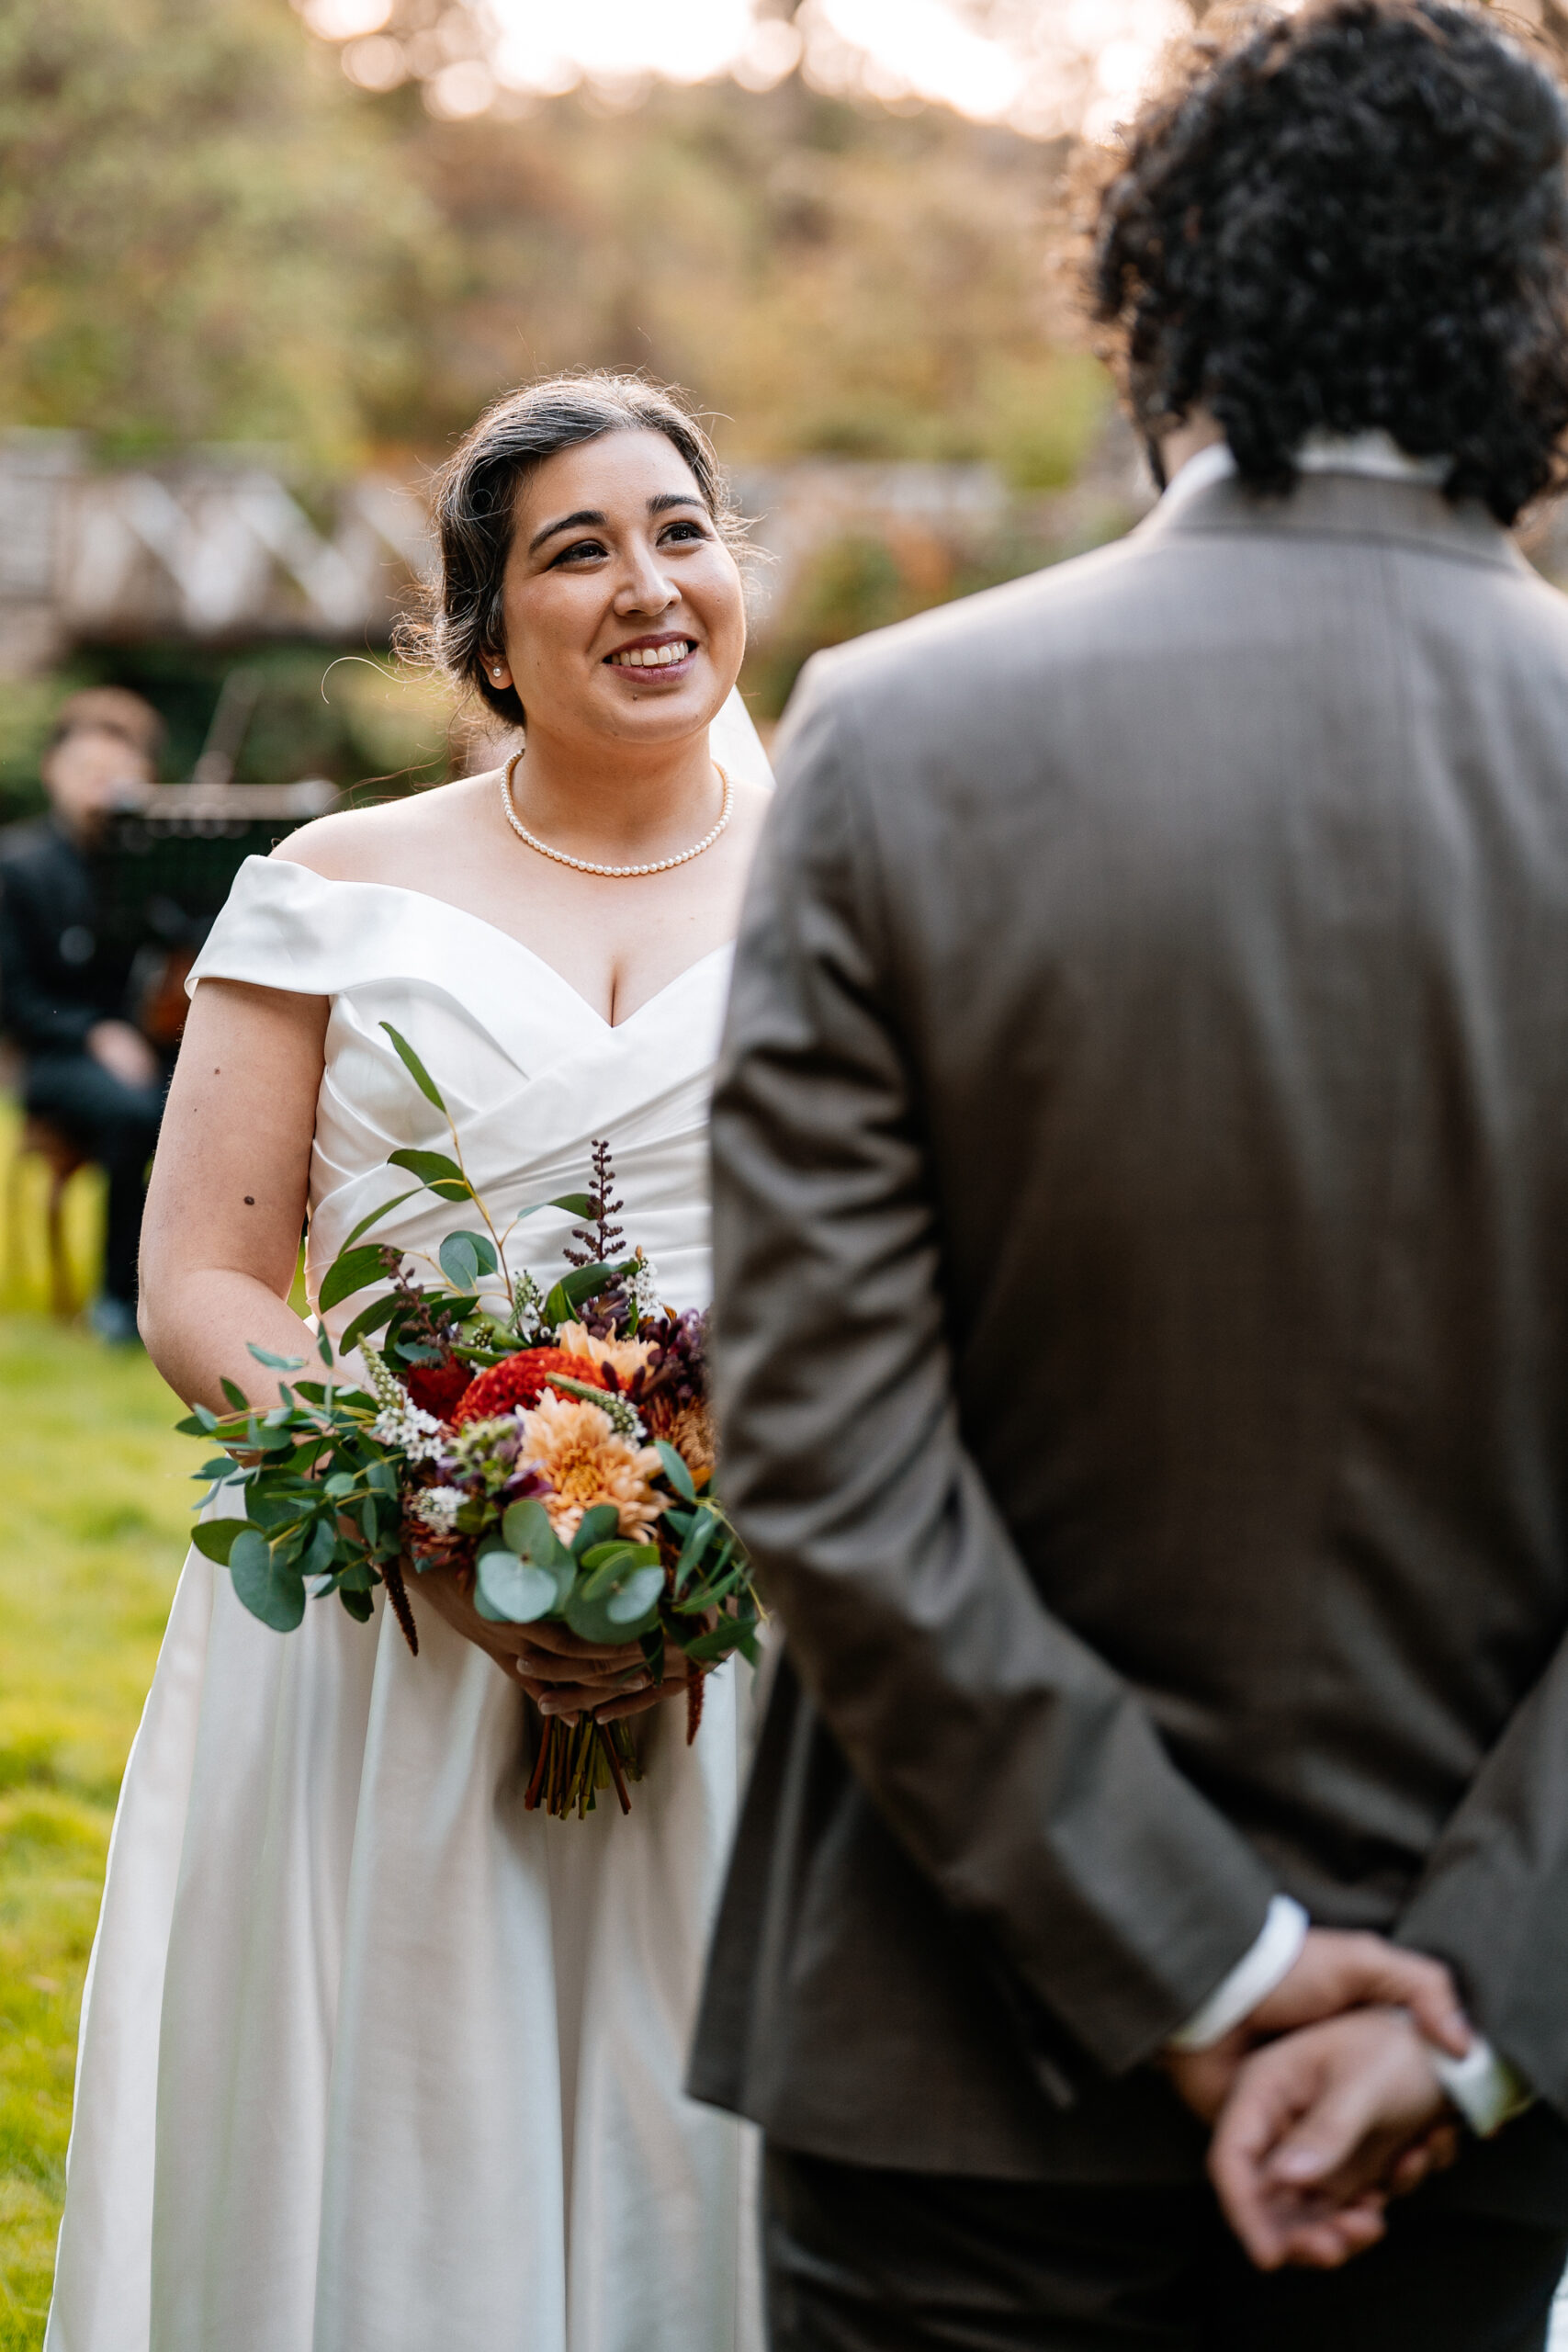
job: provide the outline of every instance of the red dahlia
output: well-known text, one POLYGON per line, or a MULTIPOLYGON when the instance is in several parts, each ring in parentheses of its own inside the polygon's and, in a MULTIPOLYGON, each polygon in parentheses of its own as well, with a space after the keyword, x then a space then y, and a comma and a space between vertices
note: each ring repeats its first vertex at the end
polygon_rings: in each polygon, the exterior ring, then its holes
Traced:
POLYGON ((409 1369, 406 1384, 414 1405, 443 1420, 452 1420, 456 1410, 473 1381, 469 1367, 455 1360, 446 1363, 419 1364, 409 1369))
POLYGON ((481 1372, 468 1388, 453 1418, 460 1425, 505 1414, 517 1407, 532 1408, 553 1377, 561 1375, 598 1386, 604 1385, 594 1364, 552 1347, 526 1349, 481 1372))

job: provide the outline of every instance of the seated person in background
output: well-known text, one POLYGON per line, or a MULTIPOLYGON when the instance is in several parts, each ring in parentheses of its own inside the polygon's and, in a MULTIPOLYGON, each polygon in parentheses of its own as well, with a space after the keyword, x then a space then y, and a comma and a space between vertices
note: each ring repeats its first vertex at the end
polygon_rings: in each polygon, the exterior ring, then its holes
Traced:
POLYGON ((51 805, 47 819, 12 829, 0 850, 0 1025, 25 1056, 24 1108, 53 1123, 107 1172, 108 1207, 103 1292, 92 1309, 93 1327, 111 1341, 136 1337, 136 1271, 145 1175, 161 1117, 168 1071, 132 1016, 134 944, 100 937, 90 851, 105 817, 152 777, 163 725, 151 707, 130 692, 105 687, 75 694, 62 707, 40 770, 51 805))

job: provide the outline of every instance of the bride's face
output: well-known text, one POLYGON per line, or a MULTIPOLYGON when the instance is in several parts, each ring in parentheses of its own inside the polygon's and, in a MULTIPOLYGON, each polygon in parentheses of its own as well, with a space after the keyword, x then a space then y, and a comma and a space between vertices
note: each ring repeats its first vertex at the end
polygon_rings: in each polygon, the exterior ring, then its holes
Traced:
POLYGON ((696 481, 678 450, 660 432, 627 429, 574 447, 542 462, 520 485, 503 588, 504 666, 496 683, 515 684, 531 728, 569 741, 592 736, 671 743, 705 729, 735 684, 746 642, 743 598, 739 568, 713 523, 696 481))

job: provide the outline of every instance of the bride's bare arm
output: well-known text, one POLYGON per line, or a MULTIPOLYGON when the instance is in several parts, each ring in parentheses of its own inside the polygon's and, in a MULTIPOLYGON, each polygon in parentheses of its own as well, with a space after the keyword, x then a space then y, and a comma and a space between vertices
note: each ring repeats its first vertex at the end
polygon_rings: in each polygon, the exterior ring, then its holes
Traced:
POLYGON ((203 980, 195 994, 160 1136, 143 1227, 139 1319, 143 1340, 162 1374, 183 1398, 226 1410, 220 1379, 226 1374, 254 1401, 275 1401, 276 1380, 248 1351, 252 1342, 281 1355, 307 1354, 313 1342, 288 1304, 306 1208, 310 1161, 329 1001, 229 980, 203 980))

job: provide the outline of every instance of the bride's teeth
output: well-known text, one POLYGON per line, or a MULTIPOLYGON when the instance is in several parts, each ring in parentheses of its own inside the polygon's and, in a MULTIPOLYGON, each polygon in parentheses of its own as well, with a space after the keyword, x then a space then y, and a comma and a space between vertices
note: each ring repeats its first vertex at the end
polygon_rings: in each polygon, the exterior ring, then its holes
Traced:
POLYGON ((637 648, 615 654, 612 659, 617 666, 670 666, 686 659, 694 650, 689 640, 681 640, 660 648, 637 648))

